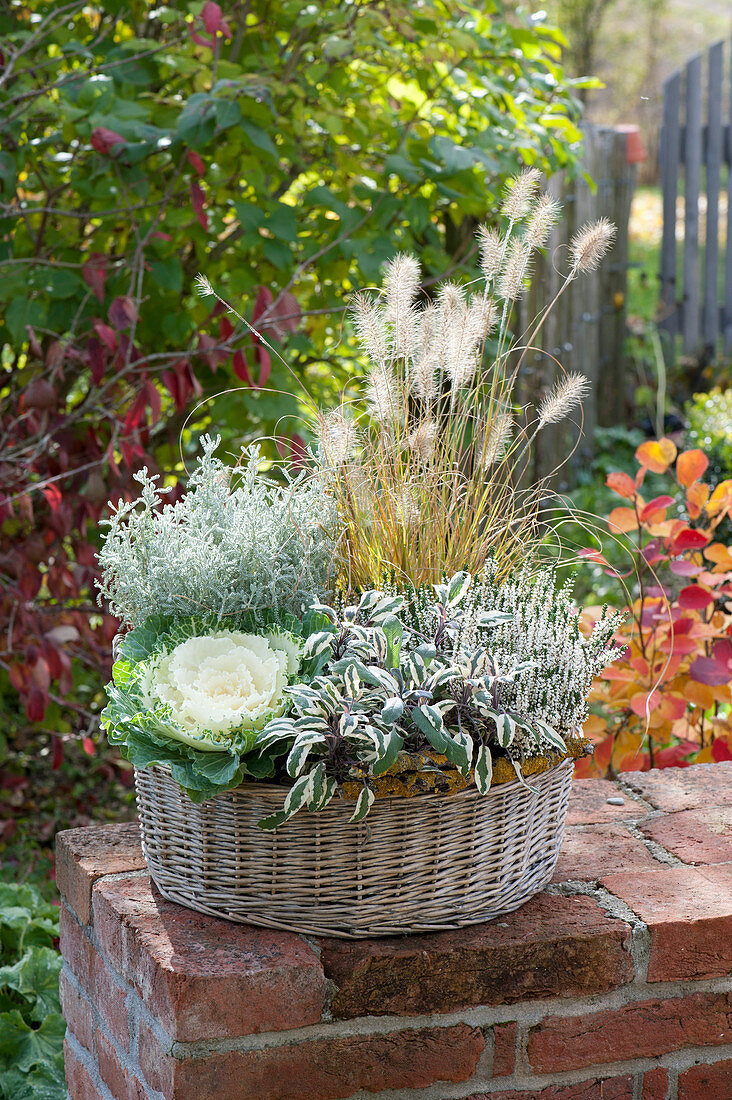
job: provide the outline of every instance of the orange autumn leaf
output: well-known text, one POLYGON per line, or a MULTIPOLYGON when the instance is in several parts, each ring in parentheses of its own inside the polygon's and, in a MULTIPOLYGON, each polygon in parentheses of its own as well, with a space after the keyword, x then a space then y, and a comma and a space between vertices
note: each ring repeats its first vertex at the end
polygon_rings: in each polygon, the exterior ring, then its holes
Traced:
POLYGON ((602 716, 594 714, 590 714, 584 724, 583 729, 583 733, 586 738, 595 741, 601 739, 602 735, 607 733, 607 725, 606 721, 602 716))
POLYGON ((707 513, 711 517, 729 513, 732 508, 732 480, 725 480, 717 485, 712 494, 706 506, 707 513))
POLYGON ((620 507, 612 510, 608 517, 608 526, 611 532, 616 533, 622 533, 637 530, 639 525, 637 516, 634 510, 626 507, 620 507))
POLYGON ((655 473, 664 473, 677 456, 677 449, 672 440, 666 438, 656 441, 649 441, 640 445, 635 452, 635 456, 640 465, 649 469, 655 473))
POLYGON ((698 519, 709 497, 710 489, 708 484, 701 482, 695 482, 687 488, 687 506, 690 519, 698 519))
POLYGON ((688 487, 702 476, 709 466, 709 460, 702 450, 694 449, 679 453, 676 464, 676 476, 679 483, 684 487, 688 487))
POLYGON ((729 547, 717 542, 703 549, 703 553, 706 558, 715 563, 714 572, 716 573, 732 571, 732 553, 729 547))
POLYGON ((694 680, 689 680, 684 687, 684 695, 688 702, 700 708, 704 711, 709 710, 714 704, 714 696, 712 690, 708 685, 702 684, 694 680))
POLYGON ((606 479, 606 485, 621 496, 630 499, 635 495, 636 487, 634 480, 627 474, 620 472, 611 472, 606 479))

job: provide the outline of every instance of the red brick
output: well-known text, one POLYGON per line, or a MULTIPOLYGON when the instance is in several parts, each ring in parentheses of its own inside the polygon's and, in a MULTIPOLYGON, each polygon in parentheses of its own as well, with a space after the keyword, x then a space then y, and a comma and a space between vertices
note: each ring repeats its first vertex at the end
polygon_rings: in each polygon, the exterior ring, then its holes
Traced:
POLYGON ((204 1059, 187 1059, 176 1064, 174 1097, 178 1100, 240 1100, 245 1097, 272 1100, 339 1100, 363 1089, 369 1092, 391 1089, 424 1088, 436 1082, 458 1083, 469 1079, 475 1072, 485 1041, 480 1029, 459 1023, 453 1027, 416 1029, 373 1036, 357 1036, 272 1047, 255 1051, 230 1051, 216 1054, 204 1059))
POLYGON ((69 1093, 70 1100, 99 1100, 99 1092, 85 1066, 77 1057, 69 1042, 65 1038, 64 1043, 64 1060, 66 1081, 69 1093))
POLYGON ((646 1072, 643 1077, 642 1095, 641 1100, 666 1100, 668 1093, 669 1084, 668 1073, 666 1069, 662 1067, 658 1067, 654 1069, 646 1072))
POLYGON ((538 1091, 534 1089, 501 1091, 471 1095, 465 1100, 633 1100, 633 1078, 627 1074, 622 1076, 602 1079, 594 1079, 569 1085, 552 1085, 538 1091))
POLYGON ((592 899, 578 896, 569 898, 539 894, 515 912, 488 923, 453 932, 365 941, 320 940, 324 973, 340 987, 332 1000, 331 1010, 337 1018, 390 1014, 414 1015, 444 1012, 471 1005, 514 1003, 527 998, 592 994, 616 988, 632 980, 633 968, 629 953, 630 928, 622 922, 608 917, 592 899))
POLYGON ((678 1100, 730 1100, 732 1096, 732 1059, 707 1065, 697 1065, 690 1068, 679 1075, 678 1084, 678 1100))
POLYGON ((608 823, 621 819, 638 819, 646 816, 648 812, 645 807, 622 791, 611 781, 600 779, 573 780, 566 822, 568 826, 601 823, 608 823), (618 806, 607 803, 607 797, 622 798, 622 805, 618 806))
POLYGON ((623 780, 633 791, 652 804, 655 808, 669 812, 674 812, 711 806, 729 806, 732 785, 732 761, 712 764, 701 764, 683 768, 654 769, 646 772, 623 773, 623 780))
POLYGON ((146 867, 141 847, 139 825, 135 823, 121 823, 80 828, 58 832, 56 840, 56 883, 61 894, 84 925, 91 920, 91 894, 93 883, 105 875, 137 871, 146 867))
POLYGON ((619 822, 582 827, 569 827, 565 833, 552 882, 565 882, 569 880, 595 881, 605 875, 623 871, 641 872, 658 868, 659 864, 642 841, 633 836, 619 822))
POLYGON ((152 1013, 174 1040, 186 1041, 285 1030, 319 1022, 324 1008, 326 990, 321 966, 313 950, 297 935, 240 925, 199 914, 163 899, 146 878, 103 880, 94 887, 94 926, 102 947, 120 973, 135 986, 152 1013))
POLYGON ((732 807, 712 807, 705 810, 683 811, 647 821, 640 826, 643 832, 686 863, 693 864, 714 864, 732 861, 732 807))
POLYGON ((173 1096, 175 1061, 170 1055, 171 1043, 166 1044, 168 1049, 163 1049, 156 1035, 143 1019, 139 1019, 138 1052, 140 1068, 143 1076, 148 1085, 154 1090, 161 1092, 167 1098, 173 1096))
POLYGON ((528 1048, 529 1060, 534 1070, 541 1072, 565 1071, 595 1064, 603 1064, 641 1057, 657 1057, 668 1052, 700 1045, 720 1045, 732 1041, 732 994, 699 993, 685 997, 634 1003, 615 1009, 569 1017, 549 1016, 531 1031, 528 1048))
POLYGON ((60 928, 60 949, 66 964, 93 1000, 94 988, 94 963, 95 949, 90 940, 63 901, 60 906, 59 918, 60 928))
POLYGON ((95 1036, 95 1046, 99 1070, 102 1079, 109 1088, 115 1100, 146 1100, 148 1093, 136 1075, 123 1067, 112 1044, 104 1034, 97 1029, 95 1036))
POLYGON ((651 933, 651 945, 648 981, 699 979, 726 976, 732 966, 732 864, 706 867, 670 867, 640 876, 629 874, 609 876, 601 881, 610 892, 623 899, 648 926, 651 933))
POLYGON ((508 1076, 514 1072, 515 1063, 518 1026, 515 1021, 501 1024, 496 1024, 493 1028, 494 1047, 492 1071, 492 1077, 508 1076))
POLYGON ((67 1026, 82 1046, 89 1051, 93 1051, 93 1036, 94 1032, 92 1010, 89 1002, 69 979, 63 970, 59 982, 59 989, 62 1011, 67 1026))
POLYGON ((60 947, 64 960, 88 994, 90 1000, 98 1010, 110 1033, 128 1050, 130 1041, 126 997, 126 992, 107 968, 105 961, 69 909, 62 903, 60 910, 60 947))

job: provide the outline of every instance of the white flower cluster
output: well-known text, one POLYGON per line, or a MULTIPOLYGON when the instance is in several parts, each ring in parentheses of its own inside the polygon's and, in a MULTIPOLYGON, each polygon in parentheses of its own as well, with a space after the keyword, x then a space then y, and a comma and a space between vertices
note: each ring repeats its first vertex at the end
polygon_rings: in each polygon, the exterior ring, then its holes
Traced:
POLYGON ((220 617, 248 610, 269 608, 297 613, 326 588, 332 558, 334 509, 317 478, 278 486, 261 474, 259 449, 252 447, 246 454, 236 487, 233 483, 233 471, 212 456, 219 441, 203 437, 203 452, 183 500, 160 508, 163 492, 145 470, 137 478, 143 487, 139 500, 119 505, 108 522, 109 529, 98 557, 102 575, 99 596, 105 598, 112 613, 134 627, 153 614, 191 615, 211 612, 220 617))
POLYGON ((463 628, 457 645, 483 642, 503 672, 524 665, 513 678, 500 683, 499 703, 528 717, 540 718, 563 735, 579 735, 588 714, 587 698, 593 678, 617 657, 618 650, 611 640, 623 616, 603 614, 588 638, 580 630, 577 608, 571 598, 571 581, 557 591, 554 569, 525 570, 498 586, 489 574, 476 580, 466 599, 463 628), (480 617, 487 611, 508 612, 513 618, 484 633, 479 626, 480 617))
POLYGON ((197 737, 187 740, 185 732, 194 735, 203 730, 209 731, 215 738, 233 729, 258 728, 274 715, 281 713, 285 703, 284 688, 299 666, 299 651, 294 641, 278 634, 260 636, 231 631, 220 631, 213 635, 192 637, 161 657, 147 671, 143 688, 151 708, 161 702, 169 707, 170 718, 184 731, 179 737, 198 748, 220 748, 216 743, 205 744, 197 737))

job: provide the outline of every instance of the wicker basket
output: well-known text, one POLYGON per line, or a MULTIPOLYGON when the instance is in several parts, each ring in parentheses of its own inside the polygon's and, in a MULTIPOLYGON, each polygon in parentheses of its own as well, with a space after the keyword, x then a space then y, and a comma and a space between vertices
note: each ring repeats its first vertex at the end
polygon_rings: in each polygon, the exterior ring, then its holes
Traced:
POLYGON ((348 824, 354 804, 334 799, 322 813, 301 812, 273 834, 258 829, 258 820, 281 807, 285 792, 283 787, 253 782, 195 805, 162 766, 135 771, 144 852, 153 881, 166 898, 203 913, 239 922, 307 933, 356 938, 451 929, 482 922, 519 907, 546 884, 553 873, 563 833, 574 762, 567 760, 532 779, 533 794, 515 782, 496 785, 483 797, 473 787, 454 794, 424 794, 409 798, 376 799, 367 820, 357 825, 348 824))

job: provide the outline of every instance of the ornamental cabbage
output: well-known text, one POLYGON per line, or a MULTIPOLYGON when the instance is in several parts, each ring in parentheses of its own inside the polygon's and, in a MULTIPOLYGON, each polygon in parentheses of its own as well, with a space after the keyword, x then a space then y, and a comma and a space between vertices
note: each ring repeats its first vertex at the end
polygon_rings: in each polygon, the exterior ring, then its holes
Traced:
MULTIPOLYGON (((300 628, 294 617, 266 623, 264 613, 243 615, 224 626, 207 616, 178 619, 152 617, 123 638, 113 669, 113 682, 107 686, 109 702, 101 717, 109 738, 134 765, 168 764, 176 779, 194 799, 201 799, 238 784, 248 769, 244 758, 251 750, 258 732, 267 722, 282 714, 288 704, 284 689, 299 670, 302 641, 292 632, 300 628)), ((257 756, 257 775, 265 775, 270 764, 257 756)))

